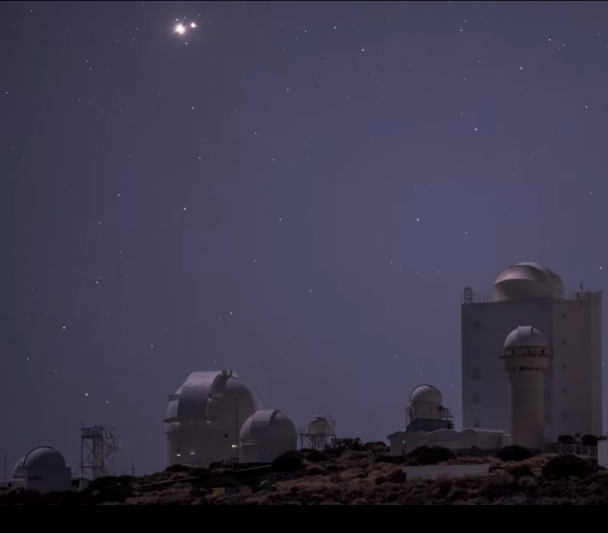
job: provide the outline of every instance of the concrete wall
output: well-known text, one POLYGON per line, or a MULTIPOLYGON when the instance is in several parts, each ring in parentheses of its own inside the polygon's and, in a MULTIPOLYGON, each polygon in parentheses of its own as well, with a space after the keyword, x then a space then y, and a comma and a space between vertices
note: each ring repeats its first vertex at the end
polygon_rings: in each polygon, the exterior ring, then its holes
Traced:
POLYGON ((416 479, 428 479, 449 478, 475 476, 485 476, 489 475, 489 464, 479 465, 442 465, 430 466, 404 467, 403 472, 406 474, 407 480, 416 479))

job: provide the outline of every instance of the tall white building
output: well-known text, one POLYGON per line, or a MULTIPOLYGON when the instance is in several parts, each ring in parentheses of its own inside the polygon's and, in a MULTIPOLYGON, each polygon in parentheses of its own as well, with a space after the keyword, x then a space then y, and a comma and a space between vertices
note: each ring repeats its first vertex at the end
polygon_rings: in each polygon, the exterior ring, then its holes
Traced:
POLYGON ((553 349, 553 358, 545 375, 544 396, 545 438, 553 442, 560 435, 602 435, 601 292, 584 290, 565 291, 561 278, 545 266, 535 263, 520 263, 506 269, 497 276, 492 293, 476 293, 470 288, 465 288, 461 306, 462 358, 463 427, 509 430, 509 381, 504 369, 504 362, 497 356, 510 332, 522 324, 527 324, 543 332, 553 349))

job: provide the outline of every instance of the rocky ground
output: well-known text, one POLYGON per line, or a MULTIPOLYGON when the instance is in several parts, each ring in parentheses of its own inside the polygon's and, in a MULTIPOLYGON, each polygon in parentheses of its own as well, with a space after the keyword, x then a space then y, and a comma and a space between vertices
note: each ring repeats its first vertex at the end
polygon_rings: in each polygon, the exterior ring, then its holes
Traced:
POLYGON ((608 472, 580 459, 573 471, 554 469, 551 474, 545 465, 556 456, 538 456, 518 461, 503 461, 494 457, 455 458, 437 457, 429 461, 411 457, 392 459, 381 445, 360 451, 306 452, 293 453, 271 467, 238 471, 218 468, 210 470, 175 467, 155 475, 139 478, 104 478, 96 481, 85 491, 42 496, 36 493, 14 493, 0 497, 0 505, 603 505, 608 503, 608 472), (490 463, 491 475, 481 478, 446 479, 435 481, 405 480, 402 465, 428 463, 453 464, 490 463))

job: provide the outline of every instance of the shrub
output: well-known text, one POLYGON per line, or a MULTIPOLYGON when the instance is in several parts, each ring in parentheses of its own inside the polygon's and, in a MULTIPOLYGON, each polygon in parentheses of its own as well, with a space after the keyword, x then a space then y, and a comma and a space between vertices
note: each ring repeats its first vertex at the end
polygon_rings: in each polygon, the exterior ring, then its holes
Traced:
POLYGON ((532 477, 534 475, 530 466, 525 464, 520 464, 512 466, 507 469, 507 473, 514 477, 514 478, 519 479, 526 477, 532 477))
POLYGON ((594 447, 598 446, 599 438, 599 437, 592 435, 584 435, 581 439, 581 444, 584 446, 589 446, 594 447))
POLYGON ((363 450, 366 451, 374 453, 379 453, 384 452, 388 449, 387 445, 383 442, 368 442, 363 445, 363 450))
POLYGON ((324 462, 328 460, 327 456, 323 453, 317 450, 310 450, 305 453, 305 456, 307 461, 315 463, 324 462))
POLYGON ((533 456, 532 452, 526 448, 516 445, 512 445, 503 448, 498 451, 497 456, 498 459, 504 462, 520 462, 529 459, 533 456))
POLYGON ((304 466, 302 454, 298 452, 288 452, 276 458, 272 463, 271 468, 273 472, 286 473, 290 473, 302 470, 304 466))
POLYGON ((570 435, 562 435, 558 437, 558 444, 565 445, 574 445, 578 444, 576 438, 570 435))
POLYGON ((339 439, 335 438, 337 439, 332 439, 331 443, 326 447, 326 452, 342 453, 346 451, 363 451, 364 445, 360 438, 354 438, 356 439, 349 438, 339 439))
POLYGON ((127 475, 122 475, 117 478, 118 483, 122 485, 129 485, 133 483, 135 479, 131 476, 127 475))
POLYGON ((567 479, 570 477, 585 478, 593 473, 593 468, 591 464, 582 458, 572 455, 561 455, 551 459, 546 463, 542 469, 542 474, 544 478, 561 479, 567 479))
POLYGON ((408 463, 415 463, 421 466, 434 465, 453 460, 457 458, 454 452, 446 448, 435 446, 424 446, 417 448, 405 456, 408 463))
POLYGON ((189 466, 181 464, 177 464, 169 466, 164 470, 167 472, 178 473, 185 472, 191 470, 189 466))
POLYGON ((86 490, 90 492, 98 490, 102 490, 106 488, 115 486, 119 484, 118 478, 111 476, 100 477, 95 479, 91 481, 86 490))
POLYGON ((107 486, 99 490, 93 497, 95 504, 106 503, 124 503, 128 497, 132 496, 132 490, 129 486, 117 484, 108 486, 107 486))
POLYGON ((209 479, 205 485, 209 488, 238 488, 243 486, 243 483, 235 479, 228 476, 220 476, 209 479))

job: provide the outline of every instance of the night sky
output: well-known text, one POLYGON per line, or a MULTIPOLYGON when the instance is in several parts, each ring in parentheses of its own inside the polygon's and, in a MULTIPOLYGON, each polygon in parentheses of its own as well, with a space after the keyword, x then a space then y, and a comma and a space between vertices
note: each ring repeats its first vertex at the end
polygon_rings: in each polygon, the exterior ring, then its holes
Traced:
POLYGON ((51 444, 77 468, 80 425, 114 425, 123 437, 125 469, 151 473, 164 467, 163 420, 168 399, 192 371, 234 369, 268 408, 278 408, 301 426, 316 414, 334 415, 340 435, 378 441, 404 426, 404 410, 411 390, 421 382, 438 386, 460 425, 460 295, 465 285, 488 291, 500 270, 519 261, 542 261, 563 277, 566 287, 605 288, 608 274, 608 26, 608 5, 604 2, 373 2, 2 2, 0 6, 0 242, 4 251, 0 265, 0 452, 8 454, 9 468, 32 447, 51 444))

